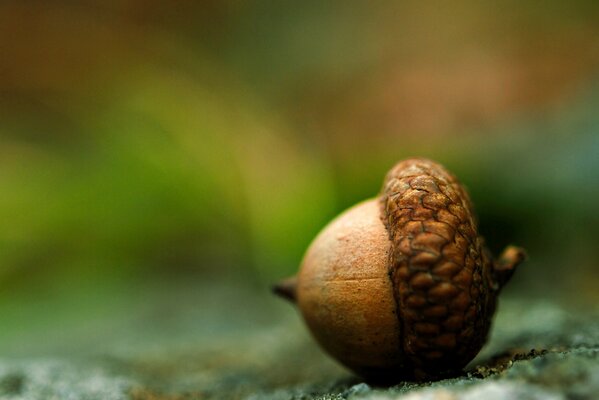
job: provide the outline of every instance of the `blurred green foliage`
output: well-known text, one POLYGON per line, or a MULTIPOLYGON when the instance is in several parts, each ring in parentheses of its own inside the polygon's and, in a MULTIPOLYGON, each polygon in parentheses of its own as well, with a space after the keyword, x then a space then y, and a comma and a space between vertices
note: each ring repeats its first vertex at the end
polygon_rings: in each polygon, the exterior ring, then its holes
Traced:
POLYGON ((543 295, 561 288, 576 291, 572 299, 596 299, 599 270, 594 252, 599 238, 599 120, 596 111, 599 106, 599 8, 596 2, 474 2, 434 6, 412 1, 402 3, 233 1, 138 2, 88 2, 3 2, 0 6, 0 211, 0 297, 5 311, 20 315, 41 316, 43 307, 22 315, 18 304, 58 299, 58 303, 87 299, 95 304, 151 280, 246 280, 261 286, 295 271, 311 238, 336 212, 377 193, 385 172, 397 160, 414 155, 438 159, 456 173, 471 190, 484 235, 495 251, 512 241, 529 249, 530 257, 513 286, 512 293, 543 295))

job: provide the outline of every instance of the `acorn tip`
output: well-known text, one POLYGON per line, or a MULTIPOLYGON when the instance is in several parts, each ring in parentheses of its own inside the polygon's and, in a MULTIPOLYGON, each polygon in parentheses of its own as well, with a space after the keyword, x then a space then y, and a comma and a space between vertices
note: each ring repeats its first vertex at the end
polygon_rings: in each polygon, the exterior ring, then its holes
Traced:
POLYGON ((277 295, 293 303, 295 303, 297 299, 297 276, 292 277, 288 278, 281 281, 272 286, 272 292, 277 295))

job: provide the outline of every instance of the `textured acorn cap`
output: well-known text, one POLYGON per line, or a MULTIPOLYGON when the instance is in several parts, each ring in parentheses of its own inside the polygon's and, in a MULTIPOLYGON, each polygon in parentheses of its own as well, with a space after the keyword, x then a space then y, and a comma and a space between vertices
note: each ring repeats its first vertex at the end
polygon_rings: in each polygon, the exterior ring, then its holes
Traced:
POLYGON ((388 275, 388 268, 390 245, 389 236, 380 216, 380 208, 376 198, 356 205, 339 216, 321 231, 309 248, 303 261, 298 279, 297 302, 303 316, 313 335, 325 350, 347 366, 363 375, 379 377, 401 367, 403 361, 400 341, 400 326, 397 315, 391 280, 388 275))

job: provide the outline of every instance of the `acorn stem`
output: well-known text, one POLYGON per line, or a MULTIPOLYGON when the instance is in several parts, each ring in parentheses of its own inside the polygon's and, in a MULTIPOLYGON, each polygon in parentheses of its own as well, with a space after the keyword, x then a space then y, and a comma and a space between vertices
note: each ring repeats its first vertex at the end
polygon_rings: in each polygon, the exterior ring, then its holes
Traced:
POLYGON ((506 247, 499 257, 493 262, 493 273, 495 282, 498 286, 500 290, 509 280, 513 274, 517 266, 527 258, 526 252, 520 247, 510 245, 506 247))
POLYGON ((296 303, 297 297, 297 278, 298 277, 294 276, 283 280, 274 285, 273 285, 272 289, 273 293, 293 303, 296 303))

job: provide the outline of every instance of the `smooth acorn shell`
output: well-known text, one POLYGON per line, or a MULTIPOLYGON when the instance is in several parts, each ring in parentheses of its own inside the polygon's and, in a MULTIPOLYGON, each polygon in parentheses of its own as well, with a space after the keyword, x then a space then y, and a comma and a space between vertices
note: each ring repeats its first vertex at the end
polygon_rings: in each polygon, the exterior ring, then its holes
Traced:
POLYGON ((322 230, 307 251, 298 277, 297 302, 300 310, 313 335, 323 348, 345 365, 362 375, 374 376, 388 373, 403 366, 404 357, 399 340, 401 326, 397 316, 392 284, 388 274, 388 265, 391 246, 386 229, 380 217, 379 202, 374 199, 359 204, 343 213, 322 230))
POLYGON ((399 163, 387 173, 380 197, 359 204, 346 211, 325 227, 309 247, 296 280, 276 288, 277 293, 297 302, 302 315, 315 338, 328 353, 355 372, 373 381, 387 381, 433 379, 451 375, 461 370, 479 351, 486 340, 499 291, 511 276, 517 264, 524 259, 524 250, 509 246, 499 259, 494 262, 477 231, 476 223, 468 194, 455 177, 439 164, 425 159, 409 159, 399 163))

